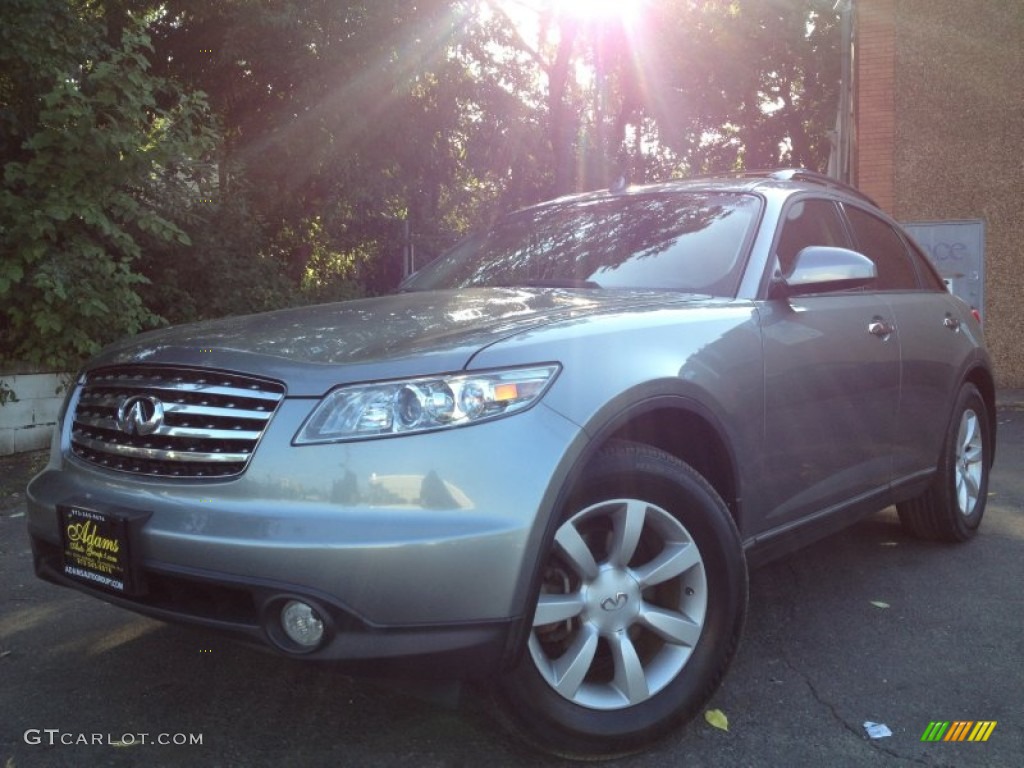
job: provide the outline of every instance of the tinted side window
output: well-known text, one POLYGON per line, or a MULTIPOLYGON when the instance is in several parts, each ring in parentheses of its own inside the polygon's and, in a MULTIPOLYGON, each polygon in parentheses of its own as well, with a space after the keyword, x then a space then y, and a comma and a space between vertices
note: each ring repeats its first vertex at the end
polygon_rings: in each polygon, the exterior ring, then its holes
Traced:
POLYGON ((855 241, 854 248, 875 262, 878 274, 876 290, 915 290, 920 287, 917 273, 904 242, 898 233, 885 221, 867 212, 852 206, 844 206, 851 225, 855 241))
POLYGON ((939 274, 928 258, 914 241, 905 237, 911 256, 915 263, 919 277, 925 287, 944 292, 948 291, 946 286, 939 274))
POLYGON ((787 209, 776 246, 776 252, 780 271, 787 276, 791 274, 797 254, 804 248, 813 245, 824 246, 849 247, 843 223, 836 205, 832 201, 811 199, 797 201, 787 209))

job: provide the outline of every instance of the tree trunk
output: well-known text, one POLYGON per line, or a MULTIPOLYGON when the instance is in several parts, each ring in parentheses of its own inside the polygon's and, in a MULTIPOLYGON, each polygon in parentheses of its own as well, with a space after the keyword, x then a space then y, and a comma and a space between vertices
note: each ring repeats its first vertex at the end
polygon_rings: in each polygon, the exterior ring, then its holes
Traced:
POLYGON ((569 74, 577 31, 574 25, 563 22, 560 26, 560 40, 556 57, 548 72, 549 139, 552 149, 554 169, 554 196, 575 192, 575 166, 573 154, 573 141, 576 125, 567 103, 569 74))

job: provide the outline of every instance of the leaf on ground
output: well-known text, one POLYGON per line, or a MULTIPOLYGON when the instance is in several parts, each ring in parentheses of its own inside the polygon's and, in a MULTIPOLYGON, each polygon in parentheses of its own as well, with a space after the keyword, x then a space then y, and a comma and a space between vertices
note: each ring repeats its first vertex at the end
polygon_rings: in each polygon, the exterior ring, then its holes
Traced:
POLYGON ((710 709, 705 712, 705 719, 711 726, 724 731, 728 731, 728 718, 720 709, 710 709))
POLYGON ((880 601, 870 601, 872 605, 878 608, 883 609, 891 608, 890 604, 880 601))

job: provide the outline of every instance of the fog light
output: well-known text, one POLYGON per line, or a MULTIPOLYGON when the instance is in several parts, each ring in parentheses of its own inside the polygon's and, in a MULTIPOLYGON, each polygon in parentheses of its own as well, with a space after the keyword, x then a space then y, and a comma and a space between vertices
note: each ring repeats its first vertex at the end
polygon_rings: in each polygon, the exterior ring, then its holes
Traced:
POLYGON ((310 604, 295 600, 289 600, 282 609, 280 616, 281 625, 288 638, 303 648, 311 649, 320 643, 324 634, 324 622, 310 604))

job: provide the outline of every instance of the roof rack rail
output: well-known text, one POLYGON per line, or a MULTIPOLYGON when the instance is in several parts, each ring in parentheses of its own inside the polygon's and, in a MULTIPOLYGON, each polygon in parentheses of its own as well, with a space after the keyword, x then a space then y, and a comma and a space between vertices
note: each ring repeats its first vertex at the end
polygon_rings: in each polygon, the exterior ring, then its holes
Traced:
POLYGON ((849 195, 859 198, 877 208, 879 204, 873 201, 858 188, 836 178, 804 168, 768 168, 770 169, 747 171, 727 171, 723 173, 702 174, 690 178, 699 179, 721 178, 724 176, 729 178, 762 179, 778 181, 802 181, 827 187, 831 189, 841 189, 849 195))
POLYGON ((877 207, 877 203, 869 196, 851 185, 830 176, 804 168, 786 168, 773 170, 741 172, 739 175, 754 178, 763 178, 784 181, 802 181, 821 185, 830 188, 844 191, 857 197, 877 207))
POLYGON ((870 196, 853 186, 825 174, 804 168, 784 168, 774 169, 730 171, 692 176, 685 180, 708 180, 725 178, 757 180, 797 181, 817 184, 830 189, 840 190, 867 202, 876 207, 880 207, 870 196))

